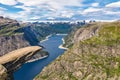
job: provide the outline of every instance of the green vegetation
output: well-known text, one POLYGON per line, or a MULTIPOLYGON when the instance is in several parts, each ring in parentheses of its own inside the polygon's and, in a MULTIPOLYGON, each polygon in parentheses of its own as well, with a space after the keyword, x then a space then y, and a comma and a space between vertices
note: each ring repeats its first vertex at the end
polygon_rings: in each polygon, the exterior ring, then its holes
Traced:
MULTIPOLYGON (((90 29, 97 26, 98 28, 98 32, 94 36, 82 41, 75 42, 72 47, 61 56, 57 58, 54 62, 47 66, 41 73, 41 74, 36 77, 35 80, 48 80, 46 79, 55 80, 53 79, 60 80, 120 80, 120 22, 115 22, 111 23, 101 23, 101 26, 95 25, 100 23, 96 23, 88 25, 84 28, 86 29, 90 29), (46 74, 48 76, 43 78, 44 77, 46 74), (54 76, 53 74, 54 72, 54 76)), ((72 38, 75 34, 72 36, 71 36, 72 38)), ((78 31, 80 31, 79 29, 78 31)), ((79 37, 81 37, 80 35, 79 37)))
POLYGON ((19 23, 15 20, 14 20, 7 18, 2 17, 1 19, 0 17, 0 36, 8 36, 17 35, 21 34, 21 32, 17 32, 15 31, 21 27, 19 23))
POLYGON ((108 77, 115 76, 115 75, 120 76, 120 63, 119 65, 120 61, 120 55, 115 57, 116 56, 105 56, 99 55, 99 56, 95 54, 90 54, 88 55, 89 57, 85 59, 88 59, 88 63, 90 61, 92 61, 91 64, 91 66, 94 66, 96 68, 101 68, 102 71, 106 73, 108 77))
POLYGON ((14 31, 16 30, 20 27, 16 26, 8 27, 10 26, 4 26, 4 28, 0 30, 0 36, 11 36, 17 34, 22 34, 18 32, 18 33, 14 31))
POLYGON ((103 25, 102 26, 98 33, 98 36, 93 36, 93 37, 89 39, 84 41, 85 43, 93 45, 104 45, 111 46, 116 44, 120 44, 120 23, 119 22, 115 22, 110 24, 107 23, 103 25))

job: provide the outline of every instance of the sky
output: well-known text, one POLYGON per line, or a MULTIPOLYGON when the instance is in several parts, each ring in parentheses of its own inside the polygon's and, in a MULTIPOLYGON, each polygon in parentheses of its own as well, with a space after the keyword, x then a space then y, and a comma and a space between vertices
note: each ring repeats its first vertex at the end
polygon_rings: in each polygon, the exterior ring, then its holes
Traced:
POLYGON ((36 21, 53 20, 66 20, 70 21, 81 20, 120 20, 120 0, 0 0, 0 16, 8 17, 10 18, 19 20, 24 21, 36 21))

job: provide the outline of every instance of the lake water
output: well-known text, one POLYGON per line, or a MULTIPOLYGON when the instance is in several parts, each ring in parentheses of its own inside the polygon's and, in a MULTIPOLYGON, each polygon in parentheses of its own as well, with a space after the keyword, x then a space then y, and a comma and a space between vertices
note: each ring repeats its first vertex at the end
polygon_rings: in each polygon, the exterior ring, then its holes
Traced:
POLYGON ((52 35, 52 36, 48 38, 48 40, 41 43, 39 44, 45 47, 45 50, 49 52, 49 56, 47 58, 36 61, 29 63, 24 64, 21 68, 14 73, 14 79, 17 80, 33 80, 34 77, 39 73, 40 73, 43 68, 54 60, 60 55, 64 53, 65 50, 63 49, 58 48, 63 42, 62 43, 62 38, 66 35, 52 35))

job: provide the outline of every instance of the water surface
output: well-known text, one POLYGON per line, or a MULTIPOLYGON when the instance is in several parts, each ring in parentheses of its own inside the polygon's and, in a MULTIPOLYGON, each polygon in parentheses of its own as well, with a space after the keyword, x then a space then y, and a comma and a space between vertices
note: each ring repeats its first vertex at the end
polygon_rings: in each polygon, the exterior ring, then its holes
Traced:
POLYGON ((34 77, 39 73, 40 73, 43 68, 54 60, 60 55, 64 53, 64 50, 59 48, 58 47, 63 43, 62 40, 62 38, 66 35, 52 35, 52 36, 48 38, 48 40, 41 43, 39 44, 45 47, 45 50, 49 52, 49 57, 48 57, 44 59, 29 63, 24 64, 21 68, 14 73, 14 76, 15 80, 33 80, 34 77))

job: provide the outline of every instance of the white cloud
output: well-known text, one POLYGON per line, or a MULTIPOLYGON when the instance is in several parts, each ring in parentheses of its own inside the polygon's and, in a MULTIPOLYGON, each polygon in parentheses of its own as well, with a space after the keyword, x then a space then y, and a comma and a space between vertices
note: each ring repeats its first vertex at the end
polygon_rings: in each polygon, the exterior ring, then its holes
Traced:
POLYGON ((40 4, 44 3, 48 0, 28 0, 30 1, 26 0, 16 0, 21 3, 22 3, 26 6, 36 6, 40 4))
POLYGON ((81 0, 76 0, 72 1, 74 0, 69 0, 69 2, 65 0, 53 0, 55 1, 47 0, 28 0, 30 1, 24 0, 16 0, 21 3, 22 3, 26 6, 35 6, 43 4, 47 4, 52 6, 53 3, 55 6, 73 6, 71 5, 76 6, 80 6, 82 4, 79 4, 83 1, 81 0))
POLYGON ((9 17, 16 19, 25 20, 23 21, 36 20, 40 20, 51 19, 49 20, 62 18, 65 19, 63 18, 69 19, 67 18, 72 19, 70 18, 75 19, 90 19, 94 18, 98 19, 105 18, 107 19, 110 18, 112 19, 117 17, 112 17, 114 18, 110 17, 116 15, 118 16, 120 13, 118 9, 117 11, 117 8, 113 10, 113 8, 108 8, 111 7, 120 7, 120 1, 112 3, 106 5, 105 7, 100 4, 99 2, 95 2, 94 4, 94 2, 87 4, 81 3, 85 0, 0 0, 0 2, 1 4, 10 5, 10 7, 14 8, 20 8, 20 12, 19 9, 15 10, 18 12, 13 11, 13 12, 8 9, 10 8, 5 9, 0 7, 0 15, 6 16, 9 17), (18 3, 22 3, 20 4, 18 6, 18 3), (100 17, 103 16, 105 17, 100 17), (99 8, 100 7, 102 8, 99 8))
POLYGON ((71 0, 67 1, 68 0, 51 0, 53 1, 49 0, 28 0, 30 1, 24 0, 19 0, 17 1, 21 3, 25 6, 30 6, 30 7, 34 6, 39 7, 44 7, 42 6, 47 7, 49 7, 49 9, 56 10, 62 10, 67 6, 82 6, 82 2, 81 4, 82 0, 73 0, 75 1, 71 0))
POLYGON ((8 9, 1 7, 0 6, 0 11, 4 11, 8 9))
POLYGON ((106 7, 120 7, 120 1, 116 2, 114 2, 106 5, 106 7))
POLYGON ((40 16, 33 16, 35 17, 31 17, 30 19, 35 20, 40 18, 40 16))
POLYGON ((105 14, 110 15, 119 15, 120 13, 120 11, 116 12, 112 11, 105 11, 105 14))
POLYGON ((60 16, 64 18, 71 18, 74 14, 74 13, 67 11, 62 11, 60 16))
POLYGON ((6 8, 0 7, 0 16, 2 16, 5 12, 5 10, 8 10, 6 8))
POLYGON ((99 8, 95 8, 91 7, 86 9, 83 11, 83 15, 84 14, 95 12, 97 12, 103 10, 99 8))
POLYGON ((0 0, 0 3, 6 5, 16 5, 17 3, 17 1, 15 0, 0 0))
POLYGON ((92 3, 91 5, 92 7, 96 7, 99 6, 99 3, 92 3))
POLYGON ((37 15, 38 16, 38 15, 42 17, 37 17, 38 18, 44 18, 55 17, 53 18, 61 17, 65 17, 69 18, 73 16, 74 14, 75 13, 68 11, 70 10, 65 7, 68 6, 82 6, 81 2, 83 1, 81 0, 76 0, 72 1, 74 0, 69 0, 69 2, 65 0, 53 0, 55 1, 47 0, 28 0, 30 1, 24 0, 17 0, 18 2, 24 4, 22 5, 13 6, 16 8, 20 8, 24 10, 17 13, 17 14, 21 15, 24 18, 28 17, 29 20, 31 18, 29 17, 33 18, 35 18, 33 17, 37 15))
POLYGON ((54 20, 56 18, 52 17, 48 17, 47 19, 50 20, 54 20))

